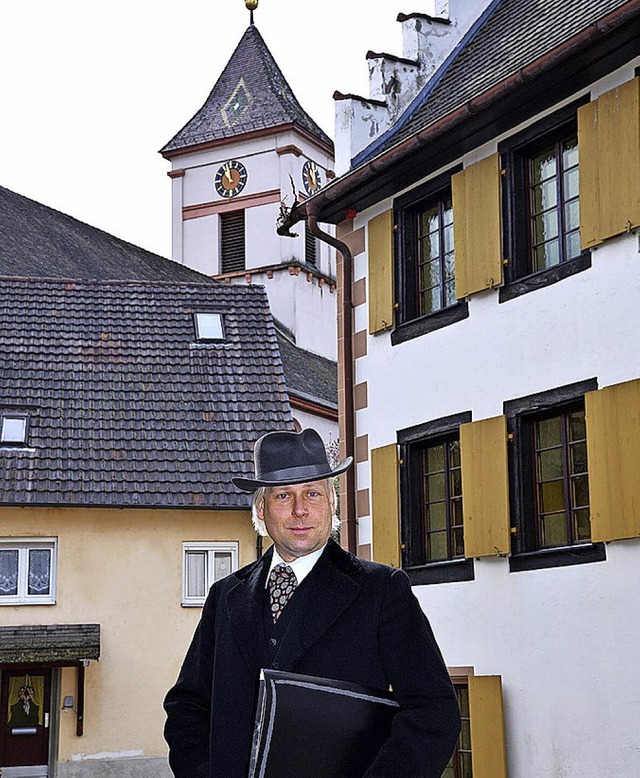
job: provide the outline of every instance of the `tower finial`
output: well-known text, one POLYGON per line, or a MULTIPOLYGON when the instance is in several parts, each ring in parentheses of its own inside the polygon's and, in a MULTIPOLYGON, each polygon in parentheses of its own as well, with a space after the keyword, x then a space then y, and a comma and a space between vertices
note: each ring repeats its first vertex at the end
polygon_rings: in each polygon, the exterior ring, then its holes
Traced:
POLYGON ((253 12, 258 6, 259 0, 245 0, 246 7, 250 12, 250 25, 254 24, 253 12))

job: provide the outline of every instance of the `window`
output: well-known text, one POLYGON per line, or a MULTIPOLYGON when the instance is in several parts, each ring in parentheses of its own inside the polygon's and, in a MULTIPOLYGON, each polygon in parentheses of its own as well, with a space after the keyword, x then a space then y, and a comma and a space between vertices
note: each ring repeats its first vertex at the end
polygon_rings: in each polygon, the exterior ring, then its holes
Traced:
POLYGON ((421 513, 424 538, 424 554, 426 563, 464 557, 464 551, 462 517, 462 493, 459 437, 452 437, 441 442, 426 446, 418 453, 422 460, 420 464, 422 488, 421 513))
POLYGON ((398 433, 403 464, 401 471, 401 538, 403 550, 402 564, 414 583, 434 583, 449 580, 467 580, 473 577, 472 562, 465 560, 463 531, 462 492, 459 429, 460 424, 470 420, 470 414, 462 414, 430 422, 398 433))
POLYGON ((518 567, 515 556, 531 554, 541 556, 541 560, 552 561, 554 552, 559 550, 567 556, 563 563, 593 557, 594 549, 591 540, 589 509, 589 479, 587 459, 587 441, 583 393, 597 387, 593 381, 562 388, 506 404, 508 428, 513 436, 510 467, 512 499, 516 533, 514 541, 512 562, 518 567))
POLYGON ((394 344, 452 323, 468 316, 467 304, 457 302, 455 286, 454 221, 451 191, 451 173, 447 173, 398 199, 394 205, 397 228, 395 247, 396 298, 398 305, 396 320, 398 325, 391 338, 394 344))
POLYGON ((446 193, 427 204, 417 211, 416 216, 417 298, 417 315, 427 315, 455 304, 454 252, 453 241, 453 211, 450 193, 446 193))
POLYGON ((242 272, 245 268, 245 214, 243 210, 220 214, 220 273, 242 272))
POLYGON ((0 442, 4 445, 21 446, 25 445, 27 438, 27 425, 28 420, 26 416, 5 414, 1 418, 0 438, 0 442))
POLYGON ((579 156, 576 118, 578 102, 528 128, 500 145, 503 168, 506 172, 504 205, 505 253, 508 258, 506 273, 506 286, 499 291, 501 301, 563 279, 590 266, 590 253, 581 251, 580 238, 579 156))
POLYGON ((533 419, 531 423, 534 482, 534 502, 532 542, 536 548, 546 548, 590 541, 588 475, 586 449, 586 433, 584 407, 582 403, 559 414, 547 415, 533 419))
POLYGON ((183 543, 183 571, 182 604, 186 606, 203 606, 209 589, 214 582, 230 574, 238 568, 238 543, 203 542, 183 543))
POLYGON ((0 604, 10 605, 21 604, 55 604, 56 540, 39 541, 15 539, 15 540, 0 540, 0 604))
POLYGON ((208 341, 223 340, 224 336, 222 320, 222 316, 220 313, 202 312, 196 312, 194 316, 196 335, 197 340, 202 341, 208 341))
POLYGON ((311 232, 307 224, 305 222, 305 263, 316 267, 317 257, 317 239, 311 232))
POLYGON ((454 686, 461 714, 461 732, 450 760, 441 778, 473 778, 472 766, 471 734, 470 723, 469 690, 467 682, 459 682, 454 679, 454 686))
POLYGON ((533 152, 527 161, 527 192, 530 239, 529 256, 531 273, 541 271, 578 257, 581 253, 579 228, 580 224, 579 209, 578 149, 577 132, 567 135, 537 151, 533 152))

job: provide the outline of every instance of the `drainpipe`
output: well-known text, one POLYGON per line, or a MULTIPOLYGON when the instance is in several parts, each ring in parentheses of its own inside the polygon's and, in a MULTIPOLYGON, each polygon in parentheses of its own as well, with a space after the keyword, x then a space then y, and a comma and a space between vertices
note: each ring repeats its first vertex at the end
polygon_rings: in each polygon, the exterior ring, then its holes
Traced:
POLYGON ((341 522, 346 530, 346 550, 357 554, 355 454, 355 418, 353 392, 353 378, 352 321, 353 313, 352 290, 353 264, 351 251, 345 243, 319 228, 317 220, 318 204, 311 200, 305 203, 308 227, 311 233, 340 252, 343 260, 341 277, 342 305, 342 313, 338 338, 343 347, 343 359, 338 361, 342 374, 344 388, 342 414, 344 421, 344 446, 345 456, 352 456, 355 462, 345 473, 346 490, 341 506, 341 522))

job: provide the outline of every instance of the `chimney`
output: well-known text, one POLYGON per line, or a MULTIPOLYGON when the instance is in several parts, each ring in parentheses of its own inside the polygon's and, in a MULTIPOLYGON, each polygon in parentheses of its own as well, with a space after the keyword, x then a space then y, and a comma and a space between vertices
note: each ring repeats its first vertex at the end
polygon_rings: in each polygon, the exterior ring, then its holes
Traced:
POLYGON ((396 20, 402 24, 403 56, 382 52, 367 51, 366 57, 369 68, 369 97, 335 92, 335 128, 336 171, 339 176, 350 169, 352 159, 396 122, 442 65, 474 23, 494 0, 429 0, 429 13, 400 13, 396 20))

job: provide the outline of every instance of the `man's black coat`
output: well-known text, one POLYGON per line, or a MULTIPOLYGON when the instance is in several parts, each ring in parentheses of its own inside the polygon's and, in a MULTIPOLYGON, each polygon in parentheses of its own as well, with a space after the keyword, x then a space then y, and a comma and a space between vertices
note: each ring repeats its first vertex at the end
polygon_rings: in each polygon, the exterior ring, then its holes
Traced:
MULTIPOLYGON (((176 778, 245 778, 247 774, 260 670, 264 667, 362 684, 381 691, 391 687, 400 706, 391 733, 366 777, 440 778, 459 735, 460 719, 455 694, 433 634, 404 572, 354 557, 330 540, 322 555, 301 586, 296 606, 278 645, 270 651, 264 625, 265 582, 271 558, 270 550, 259 560, 213 585, 178 679, 164 701, 167 714, 165 736, 170 747, 170 763, 176 778)), ((322 739, 321 733, 309 733, 310 739, 322 739)))

